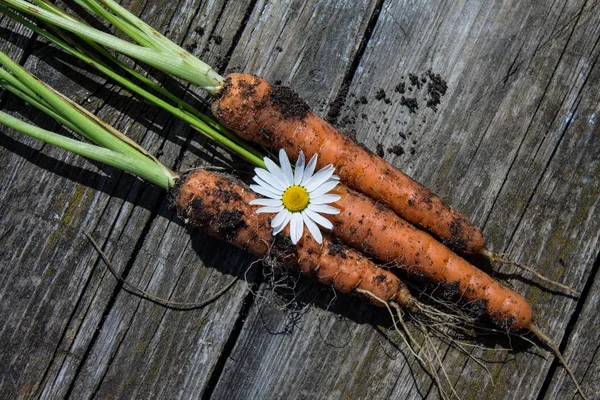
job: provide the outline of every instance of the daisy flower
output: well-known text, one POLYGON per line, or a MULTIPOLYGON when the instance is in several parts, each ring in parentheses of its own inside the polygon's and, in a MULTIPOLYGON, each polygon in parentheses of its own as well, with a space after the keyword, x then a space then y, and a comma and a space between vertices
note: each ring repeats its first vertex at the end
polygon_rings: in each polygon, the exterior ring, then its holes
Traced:
POLYGON ((322 235, 318 225, 329 230, 333 227, 332 223, 320 214, 338 214, 340 210, 328 204, 339 200, 341 196, 328 193, 339 183, 339 176, 333 175, 334 167, 330 164, 315 173, 317 158, 316 153, 306 165, 304 153, 300 151, 294 171, 284 150, 282 148, 279 153, 280 167, 274 162, 268 158, 264 159, 267 169, 255 168, 256 175, 252 178, 257 184, 250 185, 250 189, 266 197, 250 201, 250 205, 258 205, 263 207, 257 209, 256 213, 277 213, 270 223, 273 229, 273 235, 278 234, 290 223, 290 238, 295 245, 302 237, 305 225, 317 243, 322 243, 322 235))

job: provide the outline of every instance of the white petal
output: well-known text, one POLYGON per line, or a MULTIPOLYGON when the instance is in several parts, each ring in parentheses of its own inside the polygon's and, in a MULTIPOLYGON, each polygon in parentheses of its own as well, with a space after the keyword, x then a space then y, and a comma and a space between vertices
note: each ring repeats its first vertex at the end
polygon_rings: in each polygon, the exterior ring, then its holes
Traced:
POLYGON ((304 224, 306 225, 309 231, 317 243, 321 244, 322 242, 322 235, 319 228, 311 218, 307 216, 305 212, 304 211, 300 214, 302 214, 304 224))
POLYGON ((334 180, 329 180, 331 181, 327 181, 312 191, 308 191, 311 199, 315 199, 321 196, 326 194, 332 190, 337 186, 339 182, 334 180))
POLYGON ((324 227, 325 228, 329 229, 333 228, 333 224, 328 220, 322 216, 307 208, 304 211, 308 217, 318 224, 324 227))
POLYGON ((294 185, 294 177, 290 162, 286 153, 284 149, 280 149, 279 155, 280 165, 286 180, 285 182, 286 182, 288 186, 294 185))
POLYGON ((285 227, 290 221, 292 215, 289 211, 284 209, 284 210, 276 215, 271 222, 271 226, 274 230, 273 232, 273 236, 274 236, 283 230, 285 227))
POLYGON ((257 193, 269 198, 274 199, 280 199, 280 196, 275 195, 275 194, 259 185, 250 184, 250 189, 257 193))
POLYGON ((275 196, 280 197, 283 195, 283 191, 277 189, 268 183, 264 181, 259 177, 257 176, 253 176, 252 180, 253 179, 255 183, 256 183, 264 189, 265 189, 274 194, 275 196))
POLYGON ((271 207, 272 206, 262 207, 256 210, 256 213, 279 213, 284 210, 283 204, 279 206, 271 207))
POLYGON ((257 199, 252 200, 248 203, 251 205, 255 205, 266 206, 274 207, 282 205, 282 201, 279 199, 259 198, 257 199))
POLYGON ((312 176, 316 167, 317 159, 317 154, 314 154, 309 161, 305 168, 303 175, 302 186, 306 187, 306 183, 312 176))
POLYGON ((287 184, 287 181, 283 172, 281 169, 275 162, 268 158, 264 158, 265 165, 270 173, 275 176, 278 180, 287 184))
POLYGON ((340 213, 340 210, 337 208, 329 205, 319 204, 308 204, 310 205, 306 208, 314 212, 321 214, 330 214, 334 215, 340 213))
POLYGON ((305 187, 307 191, 311 191, 315 189, 323 183, 330 179, 333 175, 334 169, 333 165, 329 164, 320 170, 316 173, 305 183, 305 187))
POLYGON ((313 199, 310 200, 310 204, 322 204, 333 203, 339 200, 340 200, 341 196, 334 194, 325 194, 313 199))
POLYGON ((255 172, 258 177, 264 181, 268 183, 275 188, 283 191, 287 189, 287 185, 282 181, 275 175, 271 173, 267 170, 260 168, 255 168, 255 172))
POLYGON ((290 233, 291 239, 293 244, 295 244, 299 241, 302 236, 303 230, 303 225, 304 227, 302 215, 299 213, 292 213, 291 217, 290 228, 290 233))
POLYGON ((294 173, 294 184, 296 185, 300 185, 304 174, 305 158, 303 151, 302 150, 299 152, 299 156, 296 163, 294 173))

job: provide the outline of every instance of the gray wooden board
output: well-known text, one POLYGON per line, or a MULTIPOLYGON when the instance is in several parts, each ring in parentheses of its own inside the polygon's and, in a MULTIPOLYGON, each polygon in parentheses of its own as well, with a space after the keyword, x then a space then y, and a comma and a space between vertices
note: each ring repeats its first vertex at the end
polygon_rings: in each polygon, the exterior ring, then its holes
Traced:
MULTIPOLYGON (((492 265, 498 275, 532 302, 539 327, 563 345, 564 353, 591 399, 600 397, 597 317, 599 253, 600 128, 599 8, 595 2, 571 1, 526 3, 370 1, 197 1, 123 2, 159 30, 221 70, 251 72, 292 86, 319 114, 332 116, 340 127, 443 196, 482 227, 491 250, 502 252, 584 292, 581 299, 564 296, 513 268, 492 265), (435 110, 427 106, 427 83, 411 82, 409 73, 431 82, 430 70, 449 85, 435 110), (414 114, 402 103, 402 96, 418 101, 414 114), (395 90, 403 82, 405 94, 395 90)), ((251 264, 255 259, 196 232, 188 232, 171 210, 165 194, 122 173, 45 146, 2 127, 0 153, 0 297, 2 365, 0 383, 2 397, 136 397, 295 398, 436 398, 440 395, 390 324, 385 311, 333 292, 293 273, 288 278, 251 264), (203 309, 184 311, 165 308, 126 292, 109 273, 82 232, 92 233, 118 270, 144 290, 174 301, 196 302, 205 299, 236 276, 241 280, 224 296, 203 309)), ((186 168, 208 163, 246 168, 175 120, 134 99, 41 42, 30 43, 28 32, 2 19, 2 49, 18 58, 26 47, 26 67, 112 123, 171 165, 186 168)), ((497 345, 513 344, 516 350, 469 349, 490 371, 496 386, 481 366, 452 347, 435 342, 460 398, 570 398, 574 392, 572 383, 549 352, 501 335, 497 345)), ((57 129, 56 123, 29 110, 24 116, 43 126, 57 129)), ((3 107, 21 114, 23 105, 11 99, 3 107)), ((178 90, 172 81, 155 74, 160 81, 178 90)))

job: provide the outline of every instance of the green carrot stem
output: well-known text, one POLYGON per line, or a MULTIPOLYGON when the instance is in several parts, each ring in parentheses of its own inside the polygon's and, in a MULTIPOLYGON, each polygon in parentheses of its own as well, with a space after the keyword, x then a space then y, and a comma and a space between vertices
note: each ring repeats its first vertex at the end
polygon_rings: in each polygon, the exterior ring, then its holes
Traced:
POLYGON ((77 127, 71 123, 68 119, 64 118, 59 114, 57 113, 42 100, 29 90, 29 88, 23 85, 5 70, 0 68, 0 85, 26 102, 34 106, 57 121, 66 126, 70 129, 78 133, 89 140, 90 139, 86 137, 85 132, 77 132, 77 127))
POLYGON ((134 141, 109 125, 84 108, 64 96, 30 74, 0 51, 0 63, 12 73, 0 68, 0 82, 9 90, 22 98, 84 137, 105 148, 118 152, 127 156, 132 164, 136 163, 147 168, 159 168, 167 177, 174 178, 175 174, 134 141))
POLYGON ((74 1, 89 11, 99 16, 118 28, 141 46, 158 50, 167 50, 167 48, 159 44, 155 38, 150 39, 147 35, 147 32, 140 31, 137 27, 131 25, 120 16, 115 15, 94 2, 75 0, 74 1))
POLYGON ((24 133, 30 136, 92 160, 97 161, 133 174, 164 189, 168 189, 175 186, 177 176, 173 171, 172 175, 166 175, 162 167, 154 163, 142 163, 138 160, 132 161, 129 156, 107 149, 97 146, 81 142, 32 125, 13 117, 0 110, 0 123, 24 133))
POLYGON ((223 77, 216 73, 211 67, 182 49, 179 53, 140 46, 118 38, 113 35, 95 29, 85 24, 52 12, 23 0, 3 0, 0 4, 4 4, 22 12, 36 17, 49 24, 58 26, 83 38, 91 40, 108 47, 186 80, 206 90, 210 93, 215 93, 222 85, 223 77))
POLYGON ((114 71, 94 57, 90 56, 75 48, 73 43, 65 36, 63 40, 13 13, 0 5, 0 11, 4 11, 9 16, 51 41, 64 50, 97 69, 132 92, 142 97, 147 101, 162 108, 191 125, 196 130, 259 167, 265 167, 263 159, 264 155, 255 149, 248 143, 209 117, 201 113, 186 103, 125 65, 112 56, 101 47, 92 42, 90 44, 95 45, 94 48, 100 51, 119 66, 145 83, 150 85, 171 100, 176 102, 177 106, 172 105, 138 86, 114 71))
POLYGON ((78 110, 74 110, 72 104, 66 101, 64 97, 58 94, 9 58, 6 54, 0 52, 0 63, 15 76, 18 80, 46 102, 53 110, 69 120, 76 127, 78 132, 85 132, 86 137, 102 147, 110 149, 132 157, 133 159, 137 159, 141 157, 138 151, 122 141, 110 135, 106 135, 104 130, 78 110))

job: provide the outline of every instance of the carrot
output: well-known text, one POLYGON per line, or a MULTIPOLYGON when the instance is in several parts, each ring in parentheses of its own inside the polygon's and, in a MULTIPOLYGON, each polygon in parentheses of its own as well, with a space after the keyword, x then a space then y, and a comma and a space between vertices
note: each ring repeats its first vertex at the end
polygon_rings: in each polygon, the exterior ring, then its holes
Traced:
MULTIPOLYGON (((328 238, 325 234, 320 245, 308 232, 304 232, 300 240, 294 246, 289 236, 289 225, 273 239, 271 221, 268 214, 256 213, 255 208, 248 203, 257 197, 255 193, 228 177, 204 170, 196 170, 185 177, 175 189, 176 194, 174 203, 179 215, 186 223, 199 227, 212 236, 224 240, 257 256, 274 261, 275 265, 298 269, 305 275, 315 277, 319 282, 330 285, 338 291, 365 298, 374 305, 387 308, 392 317, 394 326, 403 337, 412 353, 435 381, 442 398, 448 398, 443 388, 433 359, 424 350, 423 346, 416 341, 403 321, 400 307, 408 310, 413 314, 435 319, 437 312, 431 312, 430 308, 414 298, 404 283, 394 274, 388 270, 380 267, 360 253, 328 238), (403 334, 397 326, 396 322, 402 324, 403 334)), ((451 384, 451 391, 458 397, 451 384)))
POLYGON ((339 184, 331 193, 339 195, 340 199, 333 205, 341 210, 339 214, 326 216, 334 225, 334 233, 345 243, 384 262, 398 266, 410 275, 423 277, 432 282, 443 284, 447 288, 454 288, 457 295, 471 302, 479 302, 481 306, 496 323, 513 331, 530 328, 532 324, 532 309, 524 298, 514 291, 506 287, 453 252, 426 232, 418 229, 398 216, 390 209, 362 194, 339 184))
MULTIPOLYGON (((252 191, 222 175, 204 170, 198 170, 189 174, 176 189, 175 205, 179 215, 187 223, 200 227, 212 236, 222 239, 259 257, 271 257, 279 265, 290 267, 297 266, 303 274, 316 277, 317 281, 334 286, 336 290, 365 298, 375 305, 393 307, 399 305, 413 311, 420 311, 418 302, 396 275, 378 266, 358 252, 336 243, 325 236, 321 245, 306 231, 295 246, 289 238, 289 225, 273 240, 269 214, 257 214, 249 202, 258 197, 252 191)), ((408 272, 416 273, 431 279, 458 285, 460 294, 468 299, 482 299, 489 315, 510 330, 527 329, 550 347, 568 372, 581 395, 586 398, 577 380, 555 343, 532 323, 532 309, 523 297, 500 284, 452 252, 429 235, 404 221, 386 207, 378 206, 366 196, 339 185, 333 191, 342 197, 334 204, 342 210, 338 215, 328 215, 335 225, 335 231, 340 238, 354 245, 361 244, 365 251, 396 262, 408 272), (355 225, 351 222, 357 215, 364 219, 362 224, 355 225)), ((413 344, 419 346, 404 328, 413 344)))
MULTIPOLYGON (((177 195, 175 203, 181 216, 193 224, 202 227, 212 235, 222 238, 259 256, 270 256, 283 265, 299 264, 301 271, 335 287, 339 291, 364 296, 377 305, 401 305, 410 309, 417 304, 401 281, 389 271, 379 268, 359 253, 339 245, 325 238, 323 245, 318 244, 307 232, 295 246, 289 242, 289 229, 271 246, 271 229, 268 217, 254 213, 253 209, 248 203, 256 196, 245 188, 221 176, 203 171, 197 171, 189 175, 176 189, 177 195)), ((10 74, 4 77, 10 91, 22 92, 21 85, 35 87, 37 96, 29 97, 26 92, 20 93, 30 101, 97 145, 91 145, 31 126, 0 111, 0 121, 31 136, 84 156, 130 172, 166 189, 171 189, 180 179, 180 175, 170 170, 138 145, 91 116, 83 109, 78 108, 47 88, 24 71, 17 72, 18 66, 13 62, 9 62, 0 52, 0 58, 18 78, 13 81, 10 74), (92 122, 82 122, 89 117, 92 122)), ((474 272, 465 279, 460 278, 457 268, 448 268, 445 264, 459 263, 460 258, 449 251, 428 255, 422 259, 430 261, 430 265, 424 265, 429 272, 423 274, 430 278, 441 277, 443 281, 467 286, 467 290, 460 289, 463 296, 469 296, 472 291, 487 292, 485 274, 479 275, 474 272), (468 286, 474 282, 478 284, 472 289, 468 286)), ((551 346, 574 379, 556 346, 531 323, 531 309, 523 307, 518 314, 511 314, 495 302, 488 302, 498 309, 498 313, 490 312, 499 321, 504 322, 512 329, 527 328, 551 346)), ((417 252, 407 256, 405 261, 419 264, 419 251, 426 251, 437 243, 432 237, 427 243, 407 234, 403 239, 407 244, 415 241, 424 247, 417 247, 417 252)), ((372 221, 374 227, 382 232, 386 230, 385 217, 372 221)), ((368 240, 373 236, 367 231, 361 243, 366 251, 371 251, 368 240)), ((509 292, 504 303, 520 303, 521 296, 511 298, 509 292)), ((411 235, 419 231, 407 223, 403 222, 411 235)), ((350 215, 351 204, 346 204, 346 215, 350 215)), ((338 220, 339 230, 343 232, 343 222, 338 220)), ((406 250, 415 250, 411 247, 407 245, 406 250)), ((341 209, 345 205, 340 198, 341 209)), ((363 199, 369 199, 363 195, 358 195, 363 199)), ((346 237, 352 238, 355 232, 346 237)))
POLYGON ((273 86, 258 77, 247 74, 229 74, 221 90, 215 95, 212 109, 215 116, 224 124, 246 139, 273 149, 284 148, 288 154, 298 154, 301 149, 308 157, 318 153, 318 169, 330 163, 336 167, 336 173, 346 185, 384 203, 409 222, 432 233, 452 248, 465 253, 478 253, 485 247, 481 231, 465 217, 452 208, 429 190, 366 149, 310 111, 308 105, 289 89, 281 86, 273 86))
POLYGON ((347 186, 385 204, 405 220, 437 237, 442 243, 461 254, 479 254, 493 261, 513 265, 532 273, 541 280, 578 295, 577 291, 561 283, 548 279, 531 268, 507 259, 486 249, 482 233, 474 224, 428 189, 368 150, 313 113, 305 102, 289 88, 270 84, 261 78, 248 74, 233 73, 227 76, 220 90, 215 94, 212 110, 217 119, 245 139, 275 150, 282 148, 290 155, 299 154, 300 149, 309 157, 318 153, 318 169, 330 163, 336 167, 336 173, 347 186))
POLYGON ((267 214, 257 214, 254 207, 247 204, 257 196, 252 191, 222 175, 204 170, 198 170, 189 174, 183 181, 177 191, 175 202, 178 213, 187 223, 200 227, 212 236, 222 239, 259 257, 272 257, 278 265, 293 267, 298 266, 303 274, 316 277, 320 282, 331 285, 340 292, 349 293, 368 298, 373 304, 381 306, 381 302, 374 300, 375 297, 410 308, 416 302, 402 281, 390 271, 377 266, 367 258, 356 251, 324 237, 322 244, 317 243, 307 232, 295 246, 289 239, 287 228, 273 240, 270 219, 267 214), (365 296, 364 292, 372 293, 374 296, 365 296))

